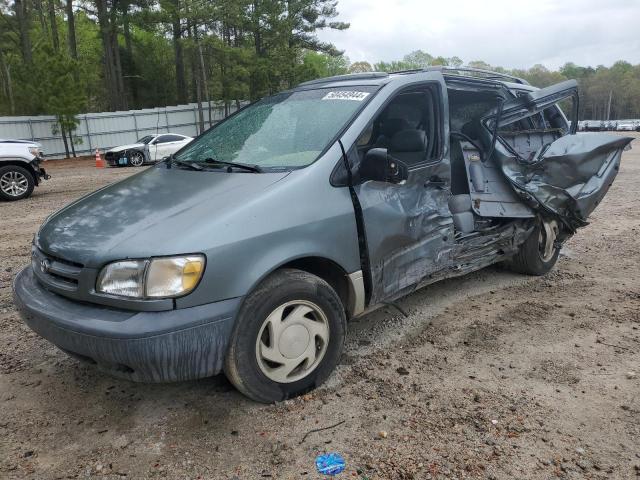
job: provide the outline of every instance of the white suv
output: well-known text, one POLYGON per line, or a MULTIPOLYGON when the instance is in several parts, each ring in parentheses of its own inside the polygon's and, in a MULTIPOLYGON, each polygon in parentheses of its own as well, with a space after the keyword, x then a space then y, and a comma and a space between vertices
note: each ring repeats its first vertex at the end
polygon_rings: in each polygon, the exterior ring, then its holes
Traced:
POLYGON ((29 197, 35 186, 39 185, 41 179, 51 178, 39 164, 43 159, 41 144, 33 141, 0 139, 0 199, 7 201, 14 201, 29 197))

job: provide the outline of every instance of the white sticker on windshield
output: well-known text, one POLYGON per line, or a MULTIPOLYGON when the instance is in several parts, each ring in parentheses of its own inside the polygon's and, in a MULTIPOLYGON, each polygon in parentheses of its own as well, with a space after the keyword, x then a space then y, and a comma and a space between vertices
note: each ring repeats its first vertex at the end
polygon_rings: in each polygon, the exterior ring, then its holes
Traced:
POLYGON ((321 100, 342 100, 363 101, 369 94, 369 92, 349 91, 331 91, 324 96, 321 100))

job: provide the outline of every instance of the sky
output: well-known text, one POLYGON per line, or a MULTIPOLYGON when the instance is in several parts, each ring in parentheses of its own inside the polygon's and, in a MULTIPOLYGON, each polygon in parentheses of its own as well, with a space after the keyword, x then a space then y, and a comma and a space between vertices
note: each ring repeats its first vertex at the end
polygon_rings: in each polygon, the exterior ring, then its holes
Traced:
POLYGON ((398 60, 411 51, 420 49, 434 56, 459 56, 465 63, 475 60, 483 60, 492 65, 508 68, 527 68, 535 64, 542 64, 551 69, 556 69, 568 61, 585 66, 610 65, 621 58, 635 64, 640 63, 640 0, 382 0, 339 0, 337 7, 339 14, 337 20, 351 23, 350 28, 344 31, 324 30, 318 35, 321 40, 331 42, 346 54, 352 62, 364 60, 370 62, 398 60))

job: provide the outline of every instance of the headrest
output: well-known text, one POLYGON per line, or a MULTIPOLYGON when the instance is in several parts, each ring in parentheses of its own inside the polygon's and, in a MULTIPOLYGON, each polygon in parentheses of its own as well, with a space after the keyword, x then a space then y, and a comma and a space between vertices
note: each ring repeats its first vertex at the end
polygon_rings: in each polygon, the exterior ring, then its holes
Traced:
POLYGON ((425 132, 421 130, 412 130, 403 130, 395 134, 391 140, 389 150, 395 152, 425 152, 427 141, 425 132))
POLYGON ((393 137, 396 133, 402 130, 409 128, 409 125, 407 120, 403 118, 386 118, 381 122, 380 127, 380 133, 384 135, 389 138, 393 137))

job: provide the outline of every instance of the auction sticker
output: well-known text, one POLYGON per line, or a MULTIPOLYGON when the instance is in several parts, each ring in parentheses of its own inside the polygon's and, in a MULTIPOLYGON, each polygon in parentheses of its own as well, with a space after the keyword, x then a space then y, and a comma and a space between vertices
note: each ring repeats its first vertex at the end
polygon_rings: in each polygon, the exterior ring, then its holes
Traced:
POLYGON ((321 100, 340 100, 363 101, 369 94, 369 92, 349 91, 331 91, 324 96, 321 100))

